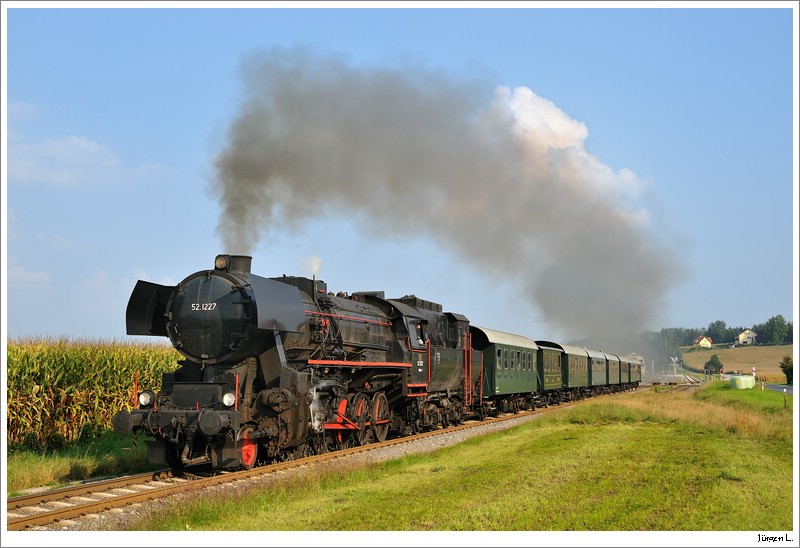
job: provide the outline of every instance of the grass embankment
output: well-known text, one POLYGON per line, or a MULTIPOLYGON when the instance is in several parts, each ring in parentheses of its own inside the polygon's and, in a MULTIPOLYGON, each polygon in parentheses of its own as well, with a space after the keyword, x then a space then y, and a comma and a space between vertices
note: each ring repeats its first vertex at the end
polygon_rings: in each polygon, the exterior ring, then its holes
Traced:
POLYGON ((106 432, 98 435, 95 439, 56 450, 25 449, 21 447, 14 448, 7 457, 7 489, 10 497, 18 496, 28 489, 39 487, 56 488, 78 481, 99 477, 137 473, 160 468, 148 464, 146 458, 146 445, 141 441, 134 449, 131 436, 121 436, 113 432, 106 432))
POLYGON ((646 391, 597 400, 532 421, 521 426, 430 453, 334 473, 322 470, 268 489, 252 487, 230 498, 202 498, 144 518, 130 527, 137 530, 414 531, 722 531, 792 530, 792 397, 784 410, 784 395, 770 391, 732 389, 727 381, 706 385, 695 394, 679 391, 646 391))
POLYGON ((741 346, 734 348, 713 348, 709 349, 695 348, 683 351, 682 359, 688 368, 702 373, 706 362, 716 353, 727 374, 737 370, 744 374, 750 374, 754 365, 756 369, 756 376, 758 381, 782 384, 786 383, 786 377, 779 365, 784 356, 793 356, 793 345, 780 345, 776 346, 741 346))

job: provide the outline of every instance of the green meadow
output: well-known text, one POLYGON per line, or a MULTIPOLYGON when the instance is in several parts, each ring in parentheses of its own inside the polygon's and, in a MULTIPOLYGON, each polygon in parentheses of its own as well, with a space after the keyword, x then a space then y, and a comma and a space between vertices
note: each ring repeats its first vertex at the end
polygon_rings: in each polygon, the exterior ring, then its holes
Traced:
POLYGON ((459 445, 376 464, 355 466, 333 472, 323 468, 268 488, 251 486, 232 496, 198 497, 174 507, 160 507, 126 526, 134 530, 295 531, 767 531, 792 529, 792 397, 784 408, 783 394, 770 391, 732 389, 729 382, 714 382, 694 391, 651 389, 591 401, 494 434, 473 438, 459 445))

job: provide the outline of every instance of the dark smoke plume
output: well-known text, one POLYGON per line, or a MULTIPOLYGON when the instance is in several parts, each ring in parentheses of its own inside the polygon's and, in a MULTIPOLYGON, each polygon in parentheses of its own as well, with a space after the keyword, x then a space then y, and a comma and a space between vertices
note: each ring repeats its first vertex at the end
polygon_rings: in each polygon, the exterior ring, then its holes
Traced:
POLYGON ((584 149, 587 127, 525 87, 492 89, 480 82, 457 80, 440 72, 407 66, 396 69, 358 67, 332 56, 313 55, 306 50, 273 49, 250 54, 244 64, 245 100, 229 131, 227 144, 216 159, 217 178, 213 188, 223 207, 218 228, 226 251, 250 254, 259 240, 276 227, 327 215, 346 215, 389 233, 408 233, 410 227, 458 253, 488 274, 516 280, 551 325, 571 333, 600 340, 622 330, 639 333, 662 302, 675 277, 674 256, 648 233, 648 214, 634 205, 643 185, 632 171, 613 171, 584 149))

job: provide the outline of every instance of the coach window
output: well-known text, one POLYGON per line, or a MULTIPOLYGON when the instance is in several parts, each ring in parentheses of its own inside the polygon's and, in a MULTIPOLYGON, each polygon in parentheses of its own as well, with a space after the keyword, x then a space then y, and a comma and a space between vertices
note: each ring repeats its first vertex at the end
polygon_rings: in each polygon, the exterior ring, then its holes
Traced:
POLYGON ((498 348, 497 350, 496 367, 499 371, 501 369, 502 365, 502 350, 498 348))
POLYGON ((508 368, 508 351, 507 349, 503 349, 503 367, 506 371, 508 368))

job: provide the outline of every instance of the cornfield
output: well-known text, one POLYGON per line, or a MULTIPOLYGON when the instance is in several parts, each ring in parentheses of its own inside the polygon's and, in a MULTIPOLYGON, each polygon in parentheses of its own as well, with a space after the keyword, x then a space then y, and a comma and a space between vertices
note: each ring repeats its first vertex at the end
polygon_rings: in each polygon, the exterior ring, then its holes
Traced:
POLYGON ((181 355, 170 346, 155 344, 59 339, 8 340, 7 357, 7 440, 9 445, 22 443, 28 446, 53 447, 76 441, 90 433, 95 433, 110 429, 112 416, 120 409, 132 409, 135 399, 133 386, 137 373, 139 386, 156 390, 160 388, 162 372, 176 370, 181 355))

